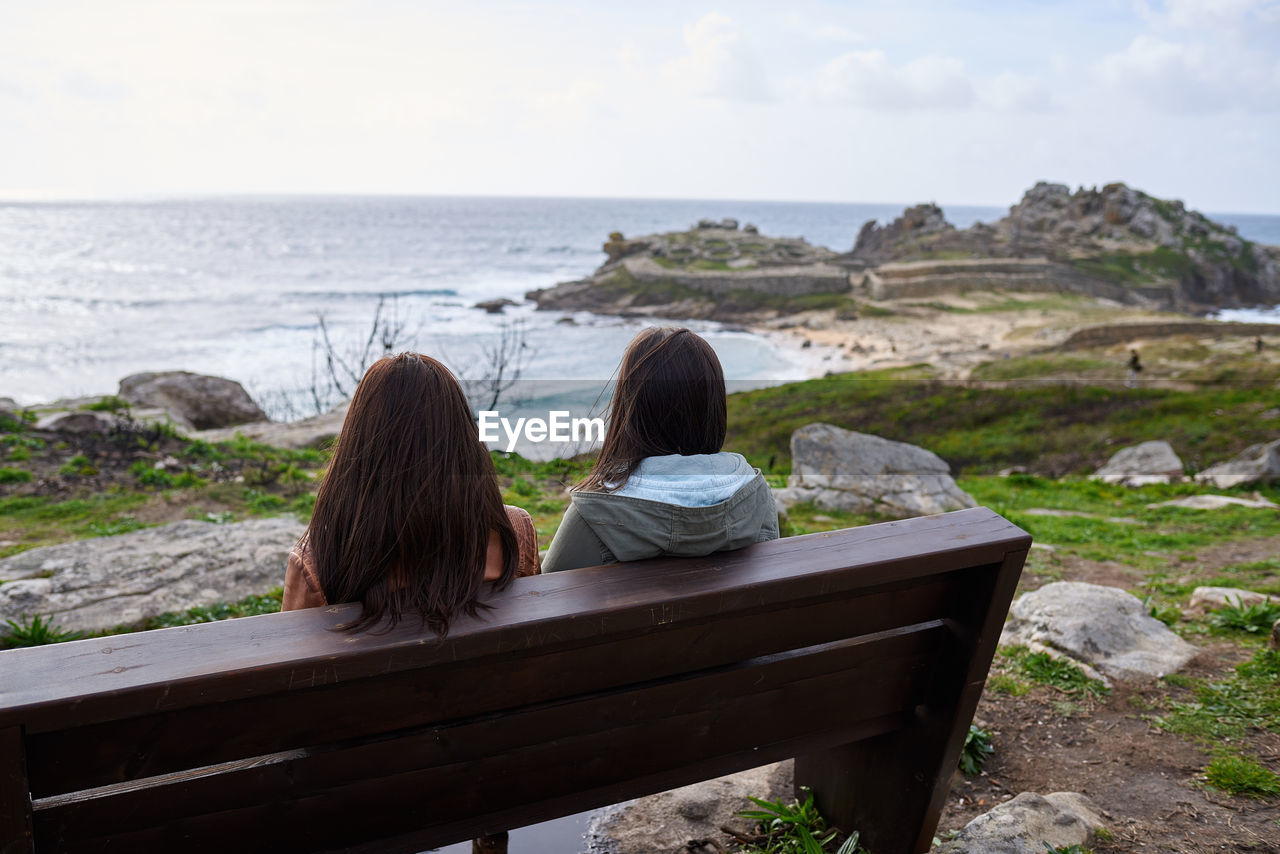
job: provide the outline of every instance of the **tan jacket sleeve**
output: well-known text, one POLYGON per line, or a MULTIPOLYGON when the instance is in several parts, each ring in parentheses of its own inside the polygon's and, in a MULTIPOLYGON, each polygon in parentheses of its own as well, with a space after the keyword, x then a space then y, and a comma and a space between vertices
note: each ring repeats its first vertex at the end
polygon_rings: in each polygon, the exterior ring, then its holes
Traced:
POLYGON ((324 606, 329 604, 320 586, 308 544, 303 540, 291 550, 288 557, 281 610, 285 611, 324 606))
POLYGON ((529 514, 520 508, 505 504, 506 512, 515 532, 518 548, 517 578, 540 574, 541 570, 536 530, 529 514))

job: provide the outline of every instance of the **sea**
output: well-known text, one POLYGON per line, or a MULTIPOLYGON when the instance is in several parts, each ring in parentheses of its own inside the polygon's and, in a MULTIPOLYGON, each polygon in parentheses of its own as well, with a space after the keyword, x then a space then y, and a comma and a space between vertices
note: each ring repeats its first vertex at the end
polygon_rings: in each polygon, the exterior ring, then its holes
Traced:
MULTIPOLYGON (((275 418, 293 418, 312 413, 321 317, 336 351, 357 358, 368 337, 378 305, 401 329, 394 346, 437 355, 461 374, 473 373, 511 328, 519 328, 524 379, 605 381, 643 321, 533 310, 524 293, 588 275, 605 260, 601 245, 614 230, 629 236, 688 228, 700 218, 735 218, 773 236, 798 236, 839 251, 850 249, 863 222, 897 217, 904 205, 624 199, 345 196, 341 197, 241 197, 78 202, 0 202, 0 394, 24 405, 115 392, 120 378, 141 371, 184 370, 236 378, 275 418), (476 308, 476 302, 504 298, 520 303, 497 315, 476 308)), ((692 324, 714 344, 730 380, 766 384, 821 374, 831 354, 799 349, 793 342, 711 322, 692 324)), ((1280 216, 1218 215, 1252 240, 1280 244, 1280 216)), ((952 206, 945 213, 958 227, 1003 216, 1004 208, 952 206)))

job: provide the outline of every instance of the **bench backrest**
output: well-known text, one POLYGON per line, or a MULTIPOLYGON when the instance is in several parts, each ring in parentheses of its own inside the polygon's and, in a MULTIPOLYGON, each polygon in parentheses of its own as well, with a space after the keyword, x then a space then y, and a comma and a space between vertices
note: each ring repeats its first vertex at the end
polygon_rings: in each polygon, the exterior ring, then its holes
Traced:
POLYGON ((357 606, 338 606, 0 652, 0 851, 222 851, 238 845, 277 851, 414 851, 588 809, 794 756, 798 783, 811 785, 833 823, 859 829, 876 854, 927 850, 1031 538, 992 511, 980 509, 780 540, 698 559, 663 559, 520 579, 478 619, 462 618, 443 642, 407 623, 382 634, 331 631, 356 616, 357 606))

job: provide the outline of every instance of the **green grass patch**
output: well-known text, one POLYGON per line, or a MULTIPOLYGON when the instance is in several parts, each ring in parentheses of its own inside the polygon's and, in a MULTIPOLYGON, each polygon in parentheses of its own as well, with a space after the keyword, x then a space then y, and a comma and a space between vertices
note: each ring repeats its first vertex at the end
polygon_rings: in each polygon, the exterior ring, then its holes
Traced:
POLYGON ((1049 686, 1069 695, 1080 696, 1107 697, 1111 689, 1101 682, 1090 678, 1078 667, 1068 661, 1055 658, 1044 652, 1032 652, 1025 647, 1015 646, 1002 648, 1000 654, 1006 666, 1015 673, 1037 683, 1049 686))
POLYGON ((233 603, 220 602, 211 605, 192 608, 179 612, 170 612, 147 619, 140 628, 146 630, 204 623, 248 616, 280 612, 283 592, 281 588, 274 588, 264 594, 251 596, 233 603))
POLYGON ((150 499, 145 494, 117 489, 110 489, 86 497, 62 500, 49 496, 12 496, 0 499, 0 539, 20 541, 21 545, 0 548, 0 557, 5 557, 35 546, 49 545, 70 540, 103 535, 108 526, 124 523, 136 509, 150 499))
POLYGON ((11 484, 28 483, 32 481, 33 477, 32 473, 24 469, 5 467, 0 467, 0 484, 11 484))
POLYGON ((856 830, 841 842, 839 830, 829 827, 815 805, 812 792, 804 788, 805 801, 795 800, 789 803, 782 800, 771 801, 754 797, 750 798, 756 809, 739 811, 737 815, 756 822, 759 838, 739 849, 745 854, 823 854, 830 851, 839 854, 869 854, 859 845, 859 835, 856 830))
POLYGON ((977 775, 987 760, 994 752, 991 740, 992 734, 970 723, 959 761, 959 768, 964 776, 972 777, 977 775))
POLYGON ((114 413, 122 412, 130 409, 130 403, 122 398, 115 395, 108 395, 95 402, 79 407, 83 410, 111 412, 114 413))
POLYGON ((1212 786, 1226 792, 1254 797, 1269 797, 1280 795, 1280 776, 1249 758, 1227 754, 1216 757, 1205 769, 1204 778, 1212 786))
POLYGON ((1239 739, 1251 728, 1280 732, 1280 650, 1261 649, 1248 661, 1236 666, 1234 674, 1222 680, 1210 681, 1183 676, 1177 679, 1167 675, 1164 680, 1169 685, 1181 688, 1190 695, 1174 698, 1167 703, 1168 711, 1156 721, 1162 728, 1215 744, 1224 739, 1239 739))
POLYGON ((1080 356, 1050 357, 1027 356, 989 361, 976 366, 971 373, 971 379, 986 381, 1031 381, 1049 379, 1113 379, 1123 377, 1124 365, 1120 362, 1080 356))
POLYGON ((79 639, 83 637, 83 632, 63 630, 52 622, 52 615, 47 620, 38 614, 17 620, 5 620, 5 629, 0 629, 0 649, 8 649, 43 645, 79 639))
POLYGON ((771 473, 788 473, 790 433, 808 423, 823 422, 925 447, 948 461, 956 472, 989 472, 1020 465, 1054 476, 1093 471, 1122 447, 1153 439, 1168 440, 1188 466, 1196 471, 1231 457, 1250 445, 1274 439, 1274 426, 1258 415, 1275 406, 1274 383, 1209 385, 1191 390, 1027 383, 992 388, 935 380, 926 366, 921 368, 851 373, 734 394, 729 397, 729 433, 727 445, 763 467, 772 457, 771 473))

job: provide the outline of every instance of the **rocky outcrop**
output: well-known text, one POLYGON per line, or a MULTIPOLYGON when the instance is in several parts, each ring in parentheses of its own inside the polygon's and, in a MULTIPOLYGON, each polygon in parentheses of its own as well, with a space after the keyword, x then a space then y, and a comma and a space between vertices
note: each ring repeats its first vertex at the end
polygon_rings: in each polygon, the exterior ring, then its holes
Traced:
POLYGON ((214 430, 200 431, 191 434, 191 438, 197 438, 209 442, 231 441, 238 434, 257 442, 277 447, 294 449, 311 448, 321 448, 334 440, 340 432, 349 406, 348 400, 326 413, 291 422, 262 421, 214 430))
POLYGON ((792 763, 788 761, 699 783, 624 803, 604 810, 592 822, 587 834, 590 850, 612 854, 647 854, 682 851, 690 840, 724 838, 720 828, 724 824, 745 831, 751 831, 751 822, 736 816, 737 811, 753 808, 749 797, 791 800, 794 796, 792 763))
POLYGON ((811 502, 821 508, 900 517, 927 515, 976 506, 973 498, 956 486, 947 463, 929 451, 912 445, 825 424, 818 423, 804 426, 793 432, 791 439, 792 472, 785 489, 775 490, 775 499, 784 507, 803 502, 811 502))
POLYGON ((527 293, 541 310, 589 311, 612 314, 732 320, 755 319, 804 309, 803 297, 844 294, 850 287, 849 274, 831 250, 810 245, 801 238, 769 238, 752 229, 737 230, 737 220, 727 219, 718 221, 704 220, 688 231, 649 235, 629 240, 615 231, 603 247, 608 260, 591 277, 527 293))
POLYGON ((1245 485, 1273 483, 1280 480, 1280 439, 1269 443, 1253 445, 1230 460, 1213 466, 1197 474, 1194 480, 1222 489, 1245 485))
POLYGON ((1196 653, 1196 648, 1187 643, 1150 615, 1140 600, 1121 589, 1079 582, 1055 582, 1022 595, 1014 602, 1000 639, 1001 645, 1017 645, 1069 658, 1102 676, 1125 681, 1153 679, 1180 670, 1196 653))
POLYGON ((954 839, 935 849, 940 854, 1044 854, 1046 847, 1055 851, 1088 844, 1093 840, 1096 830, 1104 826, 1101 810, 1084 795, 1071 792, 1057 792, 1042 796, 1032 792, 1023 792, 1014 798, 971 820, 954 839))
POLYGON ((1260 497, 1251 499, 1231 496, 1208 494, 1199 494, 1157 503, 1148 504, 1147 508, 1170 507, 1198 510, 1216 510, 1231 507, 1244 507, 1254 509, 1280 509, 1280 505, 1260 497))
POLYGON ((238 382, 224 378, 197 374, 184 371, 135 374, 120 380, 118 396, 131 404, 161 408, 169 412, 179 424, 190 429, 202 430, 268 420, 266 414, 253 401, 238 382))
POLYGON ((126 421, 113 413, 97 411, 78 410, 80 411, 59 411, 51 412, 38 418, 34 426, 36 430, 53 432, 74 433, 91 433, 106 434, 126 421))
POLYGON ((918 205, 905 209, 902 215, 887 225, 882 227, 874 220, 867 221, 860 230, 852 253, 853 257, 878 264, 902 256, 910 251, 908 247, 921 247, 928 244, 921 242, 926 238, 955 231, 955 227, 945 220, 942 209, 934 203, 918 205))
POLYGON ((1183 463, 1167 441, 1155 440, 1124 448, 1117 452, 1092 475, 1092 479, 1128 486, 1138 486, 1169 483, 1181 480, 1184 472, 1183 463))
POLYGON ((42 615, 64 629, 90 632, 135 624, 162 613, 242 599, 282 585, 288 552, 305 527, 293 518, 270 518, 231 524, 185 521, 115 536, 91 539, 34 549, 0 561, 0 622, 42 615))
POLYGON ((1003 258, 1034 259, 1059 266, 1054 278, 1078 292, 1089 292, 1083 281, 1120 287, 1120 296, 1159 300, 1174 308, 1249 305, 1280 302, 1280 248, 1259 245, 1240 237, 1233 227, 1221 225, 1175 201, 1158 199, 1120 183, 1072 192, 1064 185, 1041 182, 1032 187, 1002 220, 961 230, 949 225, 936 205, 922 205, 907 209, 903 216, 886 226, 864 224, 852 251, 852 257, 873 263, 1003 258))

